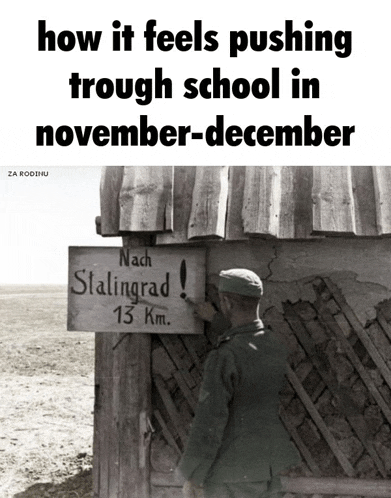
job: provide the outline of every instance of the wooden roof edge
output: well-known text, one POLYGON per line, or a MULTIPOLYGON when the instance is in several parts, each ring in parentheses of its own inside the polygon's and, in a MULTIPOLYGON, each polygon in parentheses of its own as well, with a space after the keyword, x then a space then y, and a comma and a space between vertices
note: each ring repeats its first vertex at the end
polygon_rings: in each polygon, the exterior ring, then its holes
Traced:
POLYGON ((186 167, 162 167, 158 166, 142 167, 109 167, 102 168, 101 191, 101 217, 95 221, 97 233, 105 237, 144 232, 157 234, 163 244, 188 243, 192 240, 246 240, 250 238, 268 238, 282 240, 310 240, 315 237, 384 238, 391 236, 391 177, 391 167, 317 166, 302 167, 290 166, 276 167, 258 166, 202 166, 190 168, 193 173, 189 176, 186 167), (144 187, 148 185, 148 174, 153 178, 165 178, 164 188, 160 181, 155 185, 160 186, 154 194, 148 193, 153 205, 153 214, 141 188, 136 191, 138 205, 142 205, 143 217, 136 207, 127 205, 126 199, 120 195, 124 190, 123 183, 126 176, 128 192, 136 186, 144 187), (299 181, 302 174, 307 178, 304 184, 299 181), (120 216, 126 212, 128 218, 126 222, 120 216), (308 168, 313 174, 308 181, 308 168))

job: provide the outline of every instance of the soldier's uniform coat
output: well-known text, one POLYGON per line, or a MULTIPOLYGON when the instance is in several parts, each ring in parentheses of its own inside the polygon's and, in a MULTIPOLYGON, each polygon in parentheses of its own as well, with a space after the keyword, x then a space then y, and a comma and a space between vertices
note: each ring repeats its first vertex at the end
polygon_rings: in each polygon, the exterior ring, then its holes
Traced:
POLYGON ((247 325, 229 329, 222 336, 216 348, 210 352, 205 364, 203 381, 195 416, 191 429, 186 449, 179 467, 185 478, 197 484, 208 483, 252 483, 269 480, 280 472, 299 462, 298 455, 278 417, 279 393, 283 383, 287 354, 286 349, 269 329, 263 329, 262 321, 256 321, 247 325))

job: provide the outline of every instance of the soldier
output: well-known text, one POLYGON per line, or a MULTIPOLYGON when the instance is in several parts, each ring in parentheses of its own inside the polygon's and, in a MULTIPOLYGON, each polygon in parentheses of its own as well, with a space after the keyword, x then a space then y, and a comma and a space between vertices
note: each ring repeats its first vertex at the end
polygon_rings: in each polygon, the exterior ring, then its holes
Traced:
MULTIPOLYGON (((247 498, 278 496, 281 489, 280 473, 299 462, 298 455, 278 417, 279 392, 283 384, 287 352, 270 329, 265 329, 259 315, 259 301, 263 291, 262 282, 254 272, 244 269, 232 269, 220 272, 218 288, 222 314, 228 319, 231 325, 222 335, 206 360, 198 404, 187 444, 179 469, 186 480, 183 490, 185 498, 247 498)), ((205 303, 195 308, 198 315, 205 320, 217 319, 210 304, 205 303)))

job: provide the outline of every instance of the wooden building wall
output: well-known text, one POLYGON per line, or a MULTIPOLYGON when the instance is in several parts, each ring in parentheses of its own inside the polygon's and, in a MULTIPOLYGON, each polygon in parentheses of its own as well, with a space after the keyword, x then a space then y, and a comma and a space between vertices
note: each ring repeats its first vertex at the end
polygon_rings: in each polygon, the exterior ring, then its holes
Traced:
MULTIPOLYGON (((284 480, 286 498, 298 498, 304 494, 319 498, 323 496, 391 496, 391 486, 388 480, 391 474, 391 307, 389 301, 379 304, 374 321, 362 323, 331 276, 315 275, 311 282, 315 299, 280 303, 265 310, 264 319, 291 349, 286 386, 281 394, 281 418, 302 456, 302 465, 284 480)), ((102 178, 102 215, 99 227, 103 235, 124 235, 126 244, 144 232, 144 244, 211 244, 211 240, 248 242, 252 237, 305 240, 333 235, 348 237, 382 237, 391 231, 387 193, 390 188, 390 170, 386 168, 318 168, 210 167, 165 168, 105 168, 102 178)), ((196 404, 204 360, 215 339, 213 331, 207 328, 204 337, 159 335, 142 338, 136 334, 97 334, 97 390, 95 420, 95 463, 94 468, 95 498, 175 498, 181 496, 181 482, 173 471, 184 447, 196 404)), ((216 288, 209 281, 207 297, 216 301, 216 288)), ((225 253, 226 245, 214 246, 214 253, 225 253)))

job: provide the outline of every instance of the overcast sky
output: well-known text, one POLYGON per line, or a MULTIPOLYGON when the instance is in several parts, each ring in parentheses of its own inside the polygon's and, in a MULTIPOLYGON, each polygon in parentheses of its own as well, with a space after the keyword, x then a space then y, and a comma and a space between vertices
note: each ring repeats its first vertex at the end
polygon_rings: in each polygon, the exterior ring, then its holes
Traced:
POLYGON ((95 233, 95 217, 100 214, 99 199, 100 167, 73 167, 25 168, 0 167, 0 225, 2 234, 0 284, 67 284, 68 246, 94 246, 109 245, 118 246, 122 244, 121 237, 103 238, 95 233), (31 177, 20 176, 21 171, 47 171, 49 176, 31 177), (17 176, 9 176, 9 171, 16 172, 17 176))

